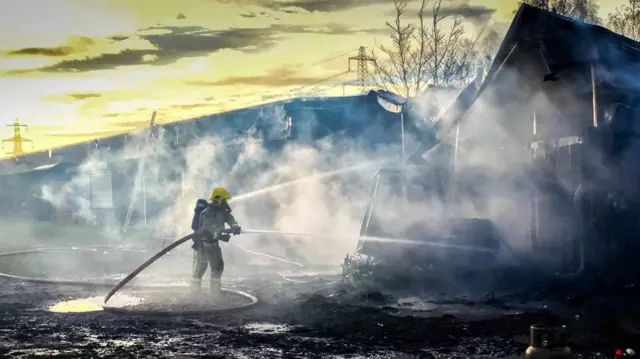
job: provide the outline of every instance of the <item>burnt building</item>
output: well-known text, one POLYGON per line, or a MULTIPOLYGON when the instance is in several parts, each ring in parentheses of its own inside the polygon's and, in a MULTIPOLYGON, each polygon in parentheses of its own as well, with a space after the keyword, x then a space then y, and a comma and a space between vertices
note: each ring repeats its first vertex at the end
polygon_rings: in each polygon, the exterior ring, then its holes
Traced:
MULTIPOLYGON (((160 178, 158 173, 144 174, 146 183, 169 180, 179 184, 181 173, 189 159, 188 149, 206 137, 212 137, 224 147, 218 164, 230 170, 247 147, 257 142, 274 157, 289 143, 294 142, 314 146, 329 138, 335 144, 345 143, 356 144, 361 151, 373 150, 380 146, 399 145, 403 130, 416 143, 433 137, 426 134, 429 128, 417 123, 423 120, 414 114, 401 124, 400 113, 389 111, 379 93, 374 90, 362 96, 327 98, 303 98, 284 101, 162 125, 155 126, 152 132, 158 135, 154 146, 163 146, 162 154, 151 154, 152 160, 157 166, 166 164, 160 178)), ((2 174, 5 214, 18 214, 11 208, 24 208, 28 203, 34 205, 41 200, 39 191, 45 186, 51 191, 69 187, 69 181, 85 183, 81 187, 73 189, 89 201, 89 210, 93 212, 111 207, 117 218, 121 221, 125 219, 135 182, 142 151, 129 151, 126 157, 120 152, 132 142, 144 147, 145 133, 133 133, 109 137, 56 149, 51 152, 34 153, 7 160, 20 163, 25 170, 2 174), (86 160, 97 153, 104 163, 100 169, 86 167, 86 160), (92 204, 98 198, 112 197, 110 204, 100 203, 97 207, 92 204)), ((145 213, 152 216, 166 206, 166 202, 175 198, 177 189, 170 189, 167 198, 147 199, 145 213)), ((269 166, 268 160, 261 159, 265 163, 257 163, 252 172, 269 166)), ((231 190, 243 184, 240 178, 229 185, 231 190)))
MULTIPOLYGON (((451 157, 444 174, 437 176, 439 195, 452 213, 480 217, 492 222, 513 247, 534 255, 529 257, 554 271, 581 273, 586 269, 596 269, 606 264, 626 269, 640 251, 637 215, 640 211, 640 96, 637 85, 640 68, 640 43, 598 26, 588 24, 524 4, 519 9, 481 85, 466 87, 437 122, 437 138, 434 145, 423 148, 411 157, 412 163, 423 171, 422 178, 431 178, 433 154, 448 147, 451 157)), ((381 253, 376 244, 360 243, 361 252, 381 253)), ((371 199, 382 202, 386 199, 371 199)))

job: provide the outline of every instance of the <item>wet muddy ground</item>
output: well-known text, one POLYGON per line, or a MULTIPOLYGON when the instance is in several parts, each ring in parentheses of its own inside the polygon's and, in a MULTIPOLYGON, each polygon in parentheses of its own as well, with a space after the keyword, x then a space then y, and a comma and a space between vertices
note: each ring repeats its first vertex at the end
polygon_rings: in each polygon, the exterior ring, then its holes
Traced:
MULTIPOLYGON (((233 273, 237 268, 230 266, 224 286, 253 294, 261 300, 257 305, 238 312, 179 316, 159 315, 127 315, 98 311, 82 313, 59 313, 48 310, 52 305, 76 299, 93 298, 93 307, 108 290, 23 283, 0 278, 0 357, 121 358, 193 357, 228 358, 473 358, 484 359, 521 358, 528 345, 529 326, 536 323, 557 322, 567 325, 570 331, 570 345, 579 358, 612 358, 616 347, 640 349, 640 289, 629 282, 592 281, 587 283, 532 281, 508 269, 512 278, 490 274, 491 278, 527 284, 509 291, 468 295, 442 293, 433 286, 424 291, 375 288, 364 289, 336 281, 336 276, 287 277, 276 273, 284 268, 248 271, 261 274, 233 273)), ((87 280, 91 273, 85 273, 83 278, 70 277, 71 273, 78 274, 82 257, 94 267, 97 260, 106 256, 90 257, 88 251, 79 256, 69 257, 41 256, 38 267, 29 258, 6 259, 3 265, 22 271, 29 269, 33 272, 25 275, 44 275, 55 267, 65 279, 87 280)), ((189 294, 175 290, 164 292, 138 292, 128 289, 122 294, 146 300, 132 309, 189 310, 212 307, 210 303, 194 302, 189 294)), ((188 277, 189 257, 173 256, 157 268, 186 268, 180 279, 188 277)), ((148 257, 146 253, 126 259, 131 269, 148 257)), ((225 305, 247 301, 236 297, 225 297, 225 305)), ((121 266, 109 259, 108 271, 121 266)), ((111 271, 111 280, 123 277, 111 271)), ((154 278, 142 276, 138 279, 144 282, 154 278)), ((113 306, 124 305, 114 298, 113 306)))
MULTIPOLYGON (((294 283, 277 276, 263 276, 234 281, 230 286, 253 293, 262 300, 257 306, 240 312, 211 315, 170 316, 117 315, 105 312, 73 313, 53 313, 46 309, 51 305, 64 300, 101 296, 105 291, 30 284, 1 280, 0 309, 0 357, 33 357, 86 358, 90 357, 123 358, 191 357, 204 356, 214 358, 521 358, 527 346, 528 327, 532 324, 549 320, 551 302, 525 303, 521 300, 492 298, 483 300, 455 299, 426 300, 417 296, 399 295, 395 297, 374 292, 358 292, 324 280, 316 280, 311 283, 294 283)), ((573 296, 570 309, 558 309, 560 316, 555 318, 568 325, 572 333, 571 346, 582 358, 598 358, 597 353, 612 353, 604 358, 613 358, 614 347, 640 343, 638 332, 634 333, 633 318, 640 318, 637 314, 617 307, 608 309, 605 321, 589 313, 600 312, 604 304, 590 310, 583 299, 573 296)), ((623 297, 629 298, 633 291, 629 290, 623 297)))

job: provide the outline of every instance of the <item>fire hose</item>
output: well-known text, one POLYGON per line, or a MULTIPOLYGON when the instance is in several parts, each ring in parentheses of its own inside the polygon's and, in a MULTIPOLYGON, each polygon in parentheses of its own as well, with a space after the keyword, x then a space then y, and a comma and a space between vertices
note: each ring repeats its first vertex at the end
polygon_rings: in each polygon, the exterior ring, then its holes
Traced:
MULTIPOLYGON (((205 310, 181 311, 139 310, 111 306, 106 303, 128 283, 150 265, 180 245, 192 239, 195 232, 175 241, 157 253, 134 270, 118 283, 47 279, 21 276, 0 272, 0 278, 32 283, 43 284, 77 286, 95 288, 111 288, 103 299, 102 306, 105 311, 117 313, 163 315, 182 315, 227 312, 248 308, 258 303, 258 298, 248 293, 232 289, 223 288, 221 291, 247 298, 248 302, 234 307, 216 308, 205 310)), ((82 246, 47 248, 41 248, 3 253, 0 253, 0 258, 30 254, 74 250, 95 252, 100 248, 107 248, 123 250, 146 252, 145 250, 125 248, 117 245, 98 245, 96 246, 82 246)), ((301 267, 302 264, 266 254, 250 250, 234 243, 233 245, 249 253, 262 256, 301 267)), ((185 286, 136 285, 131 288, 140 289, 154 289, 159 290, 184 289, 185 286)), ((245 230, 244 233, 265 234, 270 234, 272 231, 245 230)), ((291 282, 300 283, 304 282, 289 278, 281 273, 277 273, 284 279, 291 282)), ((293 235, 287 232, 283 235, 293 235)))
MULTIPOLYGON (((143 311, 135 310, 124 307, 117 307, 109 306, 107 303, 112 297, 141 272, 153 263, 175 248, 188 241, 194 238, 195 233, 190 234, 175 241, 157 253, 129 274, 112 288, 104 297, 102 303, 103 310, 118 313, 124 313, 131 314, 135 313, 171 315, 184 315, 204 313, 213 313, 228 312, 247 308, 258 303, 258 298, 248 293, 237 290, 225 288, 220 289, 224 292, 237 295, 246 298, 250 302, 232 307, 218 308, 213 308, 205 310, 201 310, 187 311, 183 310, 179 311, 173 311, 147 310, 143 311)), ((272 234, 277 233, 283 235, 305 235, 303 234, 277 232, 254 230, 244 230, 245 233, 260 234, 272 234)), ((240 246, 239 247, 247 252, 263 256, 301 266, 302 264, 286 260, 265 254, 248 250, 240 246)), ((156 287, 154 288, 173 289, 182 289, 186 287, 182 286, 169 286, 167 287, 156 287)), ((286 281, 302 283, 302 281, 293 280, 278 272, 286 281)))
MULTIPOLYGON (((195 232, 175 241, 161 250, 134 270, 118 283, 106 283, 79 281, 56 280, 17 276, 5 273, 0 273, 0 277, 34 283, 47 284, 81 286, 97 288, 111 287, 103 299, 102 304, 103 310, 116 313, 164 315, 183 315, 228 312, 247 308, 258 303, 258 298, 248 293, 237 290, 222 288, 223 292, 240 296, 246 298, 248 302, 234 307, 212 308, 205 310, 188 310, 174 311, 148 310, 139 310, 123 307, 115 307, 108 305, 108 301, 129 282, 150 265, 178 246, 194 238, 195 232)), ((302 237, 326 237, 324 235, 301 233, 293 233, 274 231, 245 229, 242 233, 257 234, 269 234, 302 237)), ((442 246, 475 251, 486 251, 487 249, 470 246, 464 246, 431 242, 418 242, 424 245, 438 247, 442 246)), ((32 253, 39 253, 47 251, 66 250, 70 248, 52 248, 50 249, 37 249, 5 253, 0 253, 0 257, 14 256, 32 253)), ((303 266, 302 264, 286 260, 266 254, 252 251, 235 244, 234 245, 247 252, 267 257, 299 266, 303 266)), ((148 286, 137 285, 133 288, 142 289, 184 289, 186 286, 148 286)), ((100 246, 70 247, 74 250, 80 250, 97 251, 96 247, 117 248, 122 250, 123 246, 104 245, 100 246)), ((387 239, 372 237, 357 237, 366 240, 379 240, 399 242, 418 243, 410 240, 387 239)), ((277 273, 285 280, 296 283, 305 283, 302 281, 292 279, 281 273, 277 273)))
MULTIPOLYGON (((110 288, 115 284, 111 283, 97 282, 83 281, 59 280, 39 278, 20 276, 0 272, 0 278, 4 278, 19 281, 40 284, 63 285, 88 287, 97 288, 110 288)), ((0 253, 0 258, 6 257, 19 256, 29 254, 62 251, 75 250, 96 252, 98 248, 106 248, 123 249, 123 246, 111 245, 98 245, 96 246, 81 246, 67 247, 45 248, 41 248, 3 253, 0 253)))
MULTIPOLYGON (((194 234, 191 234, 179 239, 157 253, 134 270, 118 283, 65 280, 47 279, 21 276, 0 272, 0 278, 39 284, 63 285, 96 288, 111 288, 102 301, 102 306, 105 311, 116 313, 156 315, 183 315, 228 312, 247 308, 258 303, 258 298, 248 293, 234 289, 222 288, 222 291, 231 294, 246 298, 248 302, 243 304, 231 307, 203 309, 195 310, 182 310, 178 311, 174 310, 139 310, 110 306, 107 303, 112 297, 141 272, 157 260, 175 248, 193 238, 194 234)), ((123 249, 123 246, 111 245, 99 245, 97 246, 87 246, 44 248, 0 253, 0 258, 7 257, 50 252, 74 250, 95 252, 100 248, 123 249)), ((183 289, 186 286, 167 286, 145 285, 137 285, 132 288, 139 289, 153 289, 160 290, 183 289)), ((286 260, 261 253, 244 249, 249 252, 284 261, 286 260)), ((298 263, 287 261, 286 262, 303 266, 298 263)))
MULTIPOLYGON (((237 306, 220 308, 212 308, 205 310, 190 310, 172 311, 150 310, 141 311, 122 307, 116 307, 110 306, 106 303, 130 281, 150 265, 176 247, 194 238, 195 232, 175 241, 157 253, 129 274, 112 288, 109 291, 104 297, 102 303, 103 310, 111 312, 131 314, 135 313, 171 315, 184 315, 204 313, 213 313, 228 312, 247 308, 258 303, 258 298, 248 293, 237 290, 225 288, 220 289, 224 292, 237 295, 246 298, 249 302, 237 306)), ((163 288, 172 289, 170 288, 181 289, 186 288, 183 286, 168 286, 163 288)))

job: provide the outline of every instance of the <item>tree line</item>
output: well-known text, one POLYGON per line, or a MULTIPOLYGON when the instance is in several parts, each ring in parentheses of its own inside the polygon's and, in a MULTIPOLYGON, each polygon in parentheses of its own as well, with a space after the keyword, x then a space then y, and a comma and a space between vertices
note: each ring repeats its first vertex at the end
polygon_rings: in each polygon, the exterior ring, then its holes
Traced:
MULTIPOLYGON (((487 66, 502 40, 504 30, 488 25, 472 36, 463 17, 443 7, 443 0, 419 0, 418 10, 408 11, 407 7, 410 0, 393 0, 395 18, 393 22, 385 23, 391 32, 389 45, 379 45, 371 51, 371 56, 375 61, 374 83, 378 86, 406 97, 413 97, 424 92, 430 86, 461 87, 473 79, 477 68, 481 66, 487 66)), ((604 18, 600 18, 598 5, 589 0, 525 0, 521 2, 588 23, 604 26, 616 32, 635 40, 640 40, 640 0, 628 0, 627 4, 618 7, 604 18)))

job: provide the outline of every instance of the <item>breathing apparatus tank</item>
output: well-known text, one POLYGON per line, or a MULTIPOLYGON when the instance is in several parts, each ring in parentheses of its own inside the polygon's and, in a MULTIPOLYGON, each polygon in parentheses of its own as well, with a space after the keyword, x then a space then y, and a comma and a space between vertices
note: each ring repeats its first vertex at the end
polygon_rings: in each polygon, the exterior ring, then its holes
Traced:
POLYGON ((203 199, 198 199, 194 210, 194 214, 191 227, 194 232, 200 228, 199 217, 203 210, 207 208, 208 204, 207 200, 203 199))
POLYGON ((573 359, 574 357, 571 350, 568 346, 568 339, 566 326, 562 325, 558 326, 549 326, 538 324, 530 326, 530 345, 527 349, 525 355, 525 359, 573 359))

